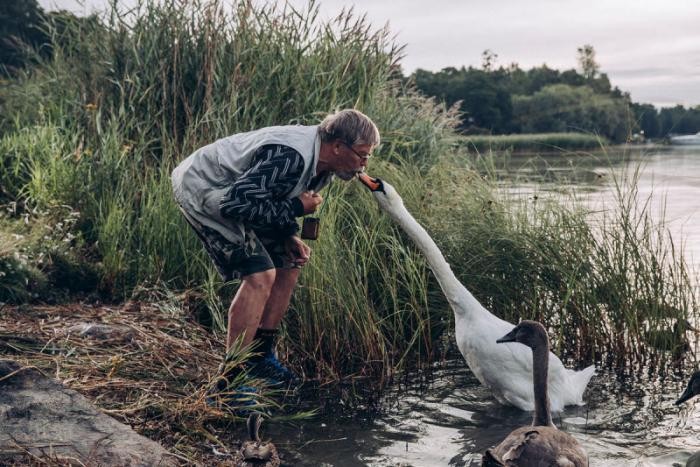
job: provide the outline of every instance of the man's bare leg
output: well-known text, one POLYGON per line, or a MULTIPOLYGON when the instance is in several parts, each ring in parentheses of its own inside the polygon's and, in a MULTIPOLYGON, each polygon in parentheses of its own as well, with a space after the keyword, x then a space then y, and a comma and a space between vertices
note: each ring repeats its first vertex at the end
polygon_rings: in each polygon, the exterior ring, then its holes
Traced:
POLYGON ((287 269, 277 268, 276 275, 272 291, 265 305, 260 322, 260 328, 267 329, 277 329, 287 311, 295 287, 301 270, 300 268, 287 269))
POLYGON ((244 276, 237 292, 229 308, 226 346, 228 350, 239 336, 245 332, 242 343, 245 347, 252 342, 260 323, 267 303, 276 284, 276 269, 271 269, 264 271, 244 276))
POLYGON ((297 376, 278 361, 275 354, 275 344, 278 334, 278 328, 288 308, 293 291, 300 273, 300 269, 286 269, 278 268, 276 272, 275 281, 269 298, 265 306, 260 324, 255 336, 254 345, 259 354, 251 359, 254 375, 284 384, 296 384, 299 380, 297 376))

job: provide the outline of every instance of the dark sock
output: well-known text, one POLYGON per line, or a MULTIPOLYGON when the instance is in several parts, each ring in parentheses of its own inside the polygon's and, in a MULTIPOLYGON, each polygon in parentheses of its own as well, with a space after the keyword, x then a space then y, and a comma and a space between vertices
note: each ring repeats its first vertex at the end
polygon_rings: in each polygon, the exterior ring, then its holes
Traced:
POLYGON ((251 358, 252 361, 260 360, 270 355, 273 355, 275 343, 278 333, 278 329, 268 329, 258 328, 253 341, 253 350, 257 355, 251 358))

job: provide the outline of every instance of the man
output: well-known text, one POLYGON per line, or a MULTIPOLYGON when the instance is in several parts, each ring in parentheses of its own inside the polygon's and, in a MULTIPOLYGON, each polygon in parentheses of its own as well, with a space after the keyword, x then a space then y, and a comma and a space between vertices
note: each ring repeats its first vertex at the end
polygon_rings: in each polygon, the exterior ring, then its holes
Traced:
MULTIPOLYGON (((171 174, 175 197, 186 219, 196 232, 223 279, 227 281, 239 276, 241 284, 228 310, 227 351, 238 338, 256 354, 243 365, 250 375, 266 379, 272 383, 293 384, 298 381, 296 376, 276 359, 274 348, 279 326, 286 312, 302 266, 309 261, 310 249, 298 236, 297 217, 315 212, 324 199, 317 192, 329 183, 334 175, 344 180, 350 180, 365 169, 372 151, 380 142, 379 132, 372 120, 358 110, 346 109, 328 116, 317 126, 277 126, 229 136, 199 149, 183 161, 171 174)), ((226 369, 216 385, 222 391, 242 369, 226 369)))

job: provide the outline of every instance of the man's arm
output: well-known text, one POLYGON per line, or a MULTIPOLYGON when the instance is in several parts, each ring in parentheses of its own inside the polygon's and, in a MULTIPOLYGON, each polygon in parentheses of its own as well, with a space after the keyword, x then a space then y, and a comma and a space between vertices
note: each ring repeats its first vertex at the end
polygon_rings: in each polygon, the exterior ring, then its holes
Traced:
POLYGON ((254 229, 274 232, 279 237, 294 235, 299 228, 295 218, 304 214, 304 206, 298 198, 285 199, 287 194, 296 186, 304 170, 304 158, 295 150, 287 146, 279 145, 267 145, 260 148, 254 156, 252 166, 234 182, 230 190, 225 194, 220 203, 220 211, 222 216, 242 222, 254 229))

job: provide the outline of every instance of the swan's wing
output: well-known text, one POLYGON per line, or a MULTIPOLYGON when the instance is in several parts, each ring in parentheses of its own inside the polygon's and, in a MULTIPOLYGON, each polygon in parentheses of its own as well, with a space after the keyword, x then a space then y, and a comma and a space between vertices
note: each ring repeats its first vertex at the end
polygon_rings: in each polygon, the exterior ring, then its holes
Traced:
MULTIPOLYGON (((471 369, 482 383, 492 389, 496 398, 503 403, 508 403, 525 410, 534 410, 534 399, 532 381, 532 351, 527 346, 517 343, 496 343, 497 339, 508 333, 515 326, 486 312, 477 320, 459 325, 457 337, 460 348, 471 369)), ((565 405, 582 403, 582 394, 593 372, 593 367, 579 372, 567 369, 556 355, 550 352, 549 357, 549 372, 548 376, 550 403, 553 411, 562 411, 565 405)))
POLYGON ((513 343, 500 344, 495 341, 502 337, 515 326, 490 314, 489 319, 484 319, 473 322, 468 326, 458 326, 458 343, 463 354, 472 371, 483 384, 489 387, 500 402, 514 405, 524 410, 534 410, 532 378, 532 353, 529 348, 521 344, 513 343))

